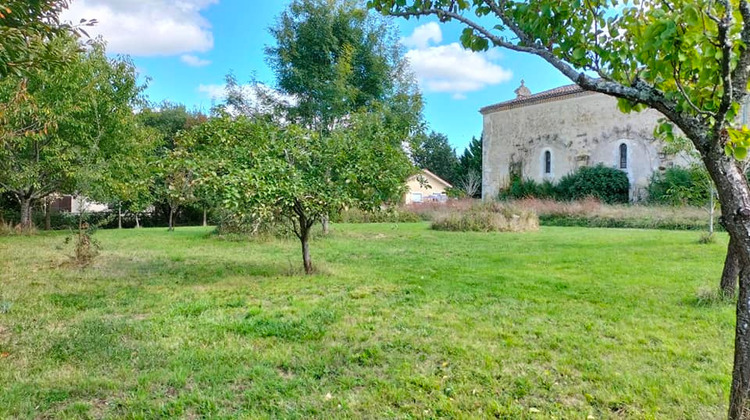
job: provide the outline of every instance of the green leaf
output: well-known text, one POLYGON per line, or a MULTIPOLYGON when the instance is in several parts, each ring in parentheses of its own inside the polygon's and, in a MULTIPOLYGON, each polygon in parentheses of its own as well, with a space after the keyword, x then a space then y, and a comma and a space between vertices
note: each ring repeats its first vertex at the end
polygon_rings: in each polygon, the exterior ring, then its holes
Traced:
POLYGON ((748 149, 746 147, 742 146, 738 146, 734 148, 734 154, 735 158, 739 160, 743 160, 747 158, 748 153, 748 149))

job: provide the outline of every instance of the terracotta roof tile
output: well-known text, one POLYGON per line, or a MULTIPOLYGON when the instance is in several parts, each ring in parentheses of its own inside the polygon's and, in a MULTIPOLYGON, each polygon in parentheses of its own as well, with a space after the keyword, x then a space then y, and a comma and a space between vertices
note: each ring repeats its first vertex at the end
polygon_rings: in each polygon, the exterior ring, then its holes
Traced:
POLYGON ((480 113, 485 114, 490 112, 510 109, 542 102, 553 98, 557 98, 586 92, 579 86, 575 84, 571 84, 527 96, 521 97, 511 100, 502 102, 484 107, 480 109, 480 113))

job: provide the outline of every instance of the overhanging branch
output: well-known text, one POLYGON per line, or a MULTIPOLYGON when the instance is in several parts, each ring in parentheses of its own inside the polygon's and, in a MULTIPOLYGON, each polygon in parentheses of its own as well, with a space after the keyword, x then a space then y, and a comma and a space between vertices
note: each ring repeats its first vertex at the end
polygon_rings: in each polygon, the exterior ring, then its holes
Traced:
MULTIPOLYGON (((687 114, 679 112, 675 102, 666 98, 664 93, 640 79, 636 79, 630 86, 608 79, 591 78, 560 58, 554 55, 552 51, 537 43, 505 14, 501 7, 502 2, 497 4, 494 0, 483 0, 503 23, 520 40, 518 44, 511 42, 493 33, 487 28, 475 21, 454 11, 435 8, 403 12, 390 12, 391 15, 401 17, 437 16, 440 20, 456 20, 464 24, 489 41, 495 46, 538 56, 545 60, 573 82, 585 90, 592 91, 646 105, 659 111, 675 124, 689 137, 695 139, 701 138, 705 139, 708 132, 705 124, 700 118, 687 114)), ((695 144, 700 149, 704 149, 708 144, 695 144)))

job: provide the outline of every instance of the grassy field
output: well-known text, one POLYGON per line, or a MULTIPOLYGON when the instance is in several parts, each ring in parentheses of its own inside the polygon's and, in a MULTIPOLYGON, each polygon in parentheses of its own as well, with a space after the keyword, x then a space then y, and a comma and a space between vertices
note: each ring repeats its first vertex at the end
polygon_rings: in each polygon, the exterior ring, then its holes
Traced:
POLYGON ((697 245, 697 233, 543 227, 540 232, 520 234, 478 234, 429 231, 426 224, 374 225, 336 225, 330 237, 314 241, 311 252, 321 274, 310 277, 299 275, 299 245, 293 241, 234 242, 210 236, 210 229, 180 228, 171 235, 164 229, 101 231, 102 256, 86 271, 59 265, 65 261, 62 233, 0 238, 0 417, 123 418, 223 417, 276 418, 666 418, 720 419, 725 413, 731 368, 734 318, 732 304, 700 300, 700 291, 718 283, 726 237, 710 245, 697 245))

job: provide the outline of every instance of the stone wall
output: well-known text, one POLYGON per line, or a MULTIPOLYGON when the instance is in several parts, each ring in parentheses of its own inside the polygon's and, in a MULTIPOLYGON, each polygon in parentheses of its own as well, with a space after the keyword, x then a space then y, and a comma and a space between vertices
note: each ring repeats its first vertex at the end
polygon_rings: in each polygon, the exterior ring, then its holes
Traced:
POLYGON ((664 143, 654 138, 653 133, 661 114, 654 110, 625 114, 619 111, 616 99, 602 94, 586 92, 577 92, 524 104, 515 103, 511 106, 488 107, 484 110, 483 145, 483 199, 492 199, 509 183, 511 170, 521 171, 523 176, 540 182, 546 179, 556 181, 581 166, 601 164, 610 167, 620 168, 620 144, 627 145, 627 161, 625 170, 631 182, 631 198, 637 200, 645 196, 645 189, 653 173, 673 165, 683 165, 689 162, 686 156, 669 156, 663 153, 664 143), (546 174, 545 151, 551 152, 551 172, 546 174))

